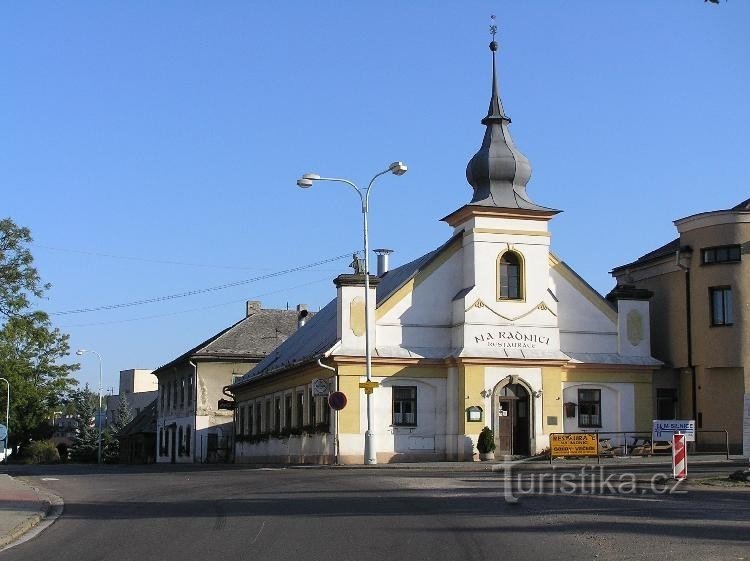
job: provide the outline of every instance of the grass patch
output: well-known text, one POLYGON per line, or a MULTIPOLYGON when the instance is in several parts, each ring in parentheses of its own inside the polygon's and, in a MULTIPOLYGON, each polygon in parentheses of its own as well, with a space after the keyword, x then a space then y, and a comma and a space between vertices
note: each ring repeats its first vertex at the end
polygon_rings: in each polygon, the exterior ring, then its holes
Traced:
POLYGON ((712 478, 708 478, 691 481, 695 483, 708 486, 730 488, 746 488, 750 489, 750 482, 746 481, 737 481, 731 480, 726 477, 714 477, 712 478))

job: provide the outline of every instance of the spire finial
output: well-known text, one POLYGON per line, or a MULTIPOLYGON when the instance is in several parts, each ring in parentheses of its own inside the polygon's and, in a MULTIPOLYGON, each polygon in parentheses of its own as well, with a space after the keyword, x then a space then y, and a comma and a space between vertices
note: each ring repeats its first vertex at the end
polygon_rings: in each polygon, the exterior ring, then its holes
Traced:
POLYGON ((496 40, 495 42, 495 38, 498 28, 496 21, 496 16, 493 14, 491 14, 490 17, 491 22, 489 27, 490 33, 492 37, 492 40, 490 44, 490 48, 493 52, 497 51, 498 46, 496 40))

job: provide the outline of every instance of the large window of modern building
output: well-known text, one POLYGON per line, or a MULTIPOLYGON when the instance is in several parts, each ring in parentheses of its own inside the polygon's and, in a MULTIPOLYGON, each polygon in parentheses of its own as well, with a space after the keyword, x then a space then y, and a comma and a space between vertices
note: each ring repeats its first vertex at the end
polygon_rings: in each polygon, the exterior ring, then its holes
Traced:
POLYGON ((523 267, 521 257, 515 252, 511 251, 507 251, 498 258, 498 299, 523 299, 523 267))
POLYGON ((417 423, 417 390, 416 386, 394 386, 392 390, 393 412, 393 426, 415 426, 417 423))
POLYGON ((712 287, 709 289, 710 295, 711 326, 725 326, 733 324, 733 303, 731 286, 721 286, 719 287, 712 287))
POLYGON ((598 428, 602 426, 601 417, 601 390, 597 389, 578 389, 578 425, 582 428, 598 428))
POLYGON ((739 262, 741 259, 741 245, 728 245, 724 246, 709 247, 702 249, 702 263, 705 265, 720 263, 726 263, 739 262))

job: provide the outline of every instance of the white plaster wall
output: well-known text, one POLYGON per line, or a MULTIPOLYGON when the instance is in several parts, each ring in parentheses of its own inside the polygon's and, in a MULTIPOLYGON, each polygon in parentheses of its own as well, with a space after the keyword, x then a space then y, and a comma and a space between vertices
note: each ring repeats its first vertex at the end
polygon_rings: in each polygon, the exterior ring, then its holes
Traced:
POLYGON ((638 300, 618 300, 618 350, 619 354, 629 356, 650 356, 651 352, 650 345, 650 333, 649 302, 638 300), (629 329, 636 327, 628 323, 634 320, 640 324, 640 339, 634 346, 630 338, 630 333, 629 329))
POLYGON ((558 322, 560 330, 560 342, 562 351, 589 353, 617 353, 617 325, 601 310, 582 294, 558 273, 553 269, 549 269, 550 287, 558 300, 558 322))
POLYGON ((576 408, 576 416, 572 418, 566 418, 562 410, 564 432, 606 432, 635 431, 635 390, 633 384, 625 383, 613 383, 609 384, 573 382, 562 382, 563 392, 562 399, 563 403, 578 403, 578 389, 601 389, 601 397, 602 428, 597 429, 589 428, 583 429, 578 427, 578 408, 576 408))
MULTIPOLYGON (((352 331, 351 312, 352 301, 357 300, 364 306, 365 290, 363 286, 342 286, 337 288, 337 335, 341 342, 341 346, 336 354, 357 356, 365 354, 365 346, 364 323, 362 323, 363 329, 361 335, 357 335, 352 331)), ((375 288, 371 286, 369 295, 370 321, 370 333, 375 333, 375 311, 376 297, 375 288)), ((376 343, 376 339, 370 343, 373 347, 376 343)), ((364 307, 363 306, 362 310, 364 318, 364 307)))
MULTIPOLYGON (((425 452, 443 454, 446 449, 446 405, 447 401, 446 380, 438 378, 422 378, 388 377, 386 378, 372 378, 382 385, 373 391, 374 419, 374 429, 377 453, 399 454, 420 453, 425 452), (392 422, 392 386, 417 386, 417 427, 393 427, 392 422)), ((367 425, 366 395, 361 391, 360 398, 360 423, 364 430, 367 425)), ((362 376, 361 381, 366 381, 362 376)))

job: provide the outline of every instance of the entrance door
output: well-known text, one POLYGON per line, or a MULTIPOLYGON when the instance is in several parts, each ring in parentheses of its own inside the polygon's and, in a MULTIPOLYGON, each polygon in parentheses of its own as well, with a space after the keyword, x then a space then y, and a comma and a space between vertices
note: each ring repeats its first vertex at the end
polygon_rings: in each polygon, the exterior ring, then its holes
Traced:
POLYGON ((530 399, 528 391, 521 384, 508 384, 500 390, 497 400, 495 433, 496 437, 496 452, 500 455, 528 455, 530 451, 531 422, 530 399))
POLYGON ((513 453, 513 439, 515 400, 509 399, 500 399, 497 412, 496 446, 497 452, 501 455, 509 455, 513 453))

